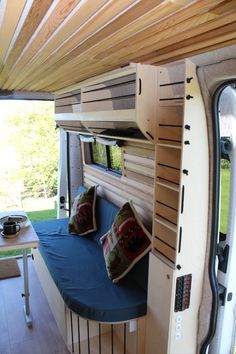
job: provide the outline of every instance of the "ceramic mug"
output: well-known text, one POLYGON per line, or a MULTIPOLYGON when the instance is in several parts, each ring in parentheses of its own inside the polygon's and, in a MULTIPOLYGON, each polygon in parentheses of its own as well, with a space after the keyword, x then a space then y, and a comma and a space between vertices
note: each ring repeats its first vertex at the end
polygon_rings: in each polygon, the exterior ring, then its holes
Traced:
POLYGON ((3 223, 3 231, 5 235, 11 235, 15 234, 20 231, 21 228, 19 224, 14 221, 8 221, 3 223))

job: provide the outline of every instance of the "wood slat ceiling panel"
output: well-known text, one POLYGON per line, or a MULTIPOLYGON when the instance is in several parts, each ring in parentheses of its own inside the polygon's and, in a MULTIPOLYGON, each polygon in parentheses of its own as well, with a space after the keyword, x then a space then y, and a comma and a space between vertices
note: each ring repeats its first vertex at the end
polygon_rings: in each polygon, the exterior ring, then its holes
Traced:
MULTIPOLYGON (((86 53, 91 48, 92 48, 102 41, 107 40, 111 35, 113 33, 121 29, 129 23, 140 17, 144 13, 150 10, 162 1, 153 0, 137 1, 126 0, 124 1, 114 1, 110 3, 93 19, 86 24, 85 25, 77 35, 77 43, 80 44, 73 48, 68 44, 72 39, 74 47, 74 38, 71 39, 60 48, 57 53, 54 53, 52 57, 47 60, 44 64, 43 70, 45 70, 46 75, 50 75, 52 71, 56 71, 57 69, 64 70, 63 65, 66 64, 70 66, 73 59, 86 53), (67 51, 63 48, 66 47, 67 51), (117 14, 121 14, 118 17, 117 14)), ((40 72, 33 73, 39 78, 40 76, 40 72)), ((26 83, 27 87, 29 84, 29 79, 26 83)), ((24 82, 22 88, 23 88, 25 84, 24 82)), ((38 78, 37 80, 39 84, 38 78)))
POLYGON ((16 2, 11 1, 7 2, 6 5, 5 9, 1 8, 1 5, 2 7, 4 3, 3 1, 0 5, 0 12, 4 10, 4 15, 2 21, 2 26, 0 26, 0 47, 1 45, 0 54, 0 70, 2 69, 4 61, 5 58, 13 36, 17 26, 18 20, 20 17, 24 8, 26 1, 27 0, 20 0, 16 2), (8 34, 6 37, 6 33, 8 34))
MULTIPOLYGON (((33 33, 34 33, 46 14, 46 13, 53 2, 53 0, 43 0, 45 1, 38 0, 34 0, 23 26, 20 31, 10 52, 7 58, 6 63, 4 63, 3 69, 0 75, 0 86, 8 76, 11 69, 14 64, 17 60, 19 56, 24 49, 31 38, 33 33)), ((2 28, 6 36, 8 35, 2 28)))
POLYGON ((54 33, 73 9, 81 0, 60 0, 55 7, 54 11, 50 15, 47 19, 43 27, 39 31, 30 44, 26 51, 23 53, 15 64, 10 76, 4 85, 5 88, 10 88, 8 82, 14 82, 15 77, 19 78, 19 75, 28 63, 32 66, 31 62, 33 57, 40 51, 42 47, 47 41, 54 33))
POLYGON ((48 92, 63 91, 74 88, 76 84, 93 76, 127 65, 131 62, 139 62, 151 64, 158 64, 172 61, 228 45, 236 43, 236 0, 131 0, 19 0, 15 2, 11 0, 6 0, 6 4, 0 7, 0 11, 5 12, 0 15, 0 89, 7 90, 42 91, 48 92))
MULTIPOLYGON (((22 57, 11 76, 4 86, 4 88, 9 89, 14 89, 14 85, 19 85, 19 83, 27 77, 28 78, 33 74, 37 68, 38 72, 43 64, 43 67, 45 62, 48 58, 54 58, 55 53, 56 53, 69 44, 71 36, 76 36, 77 32, 81 30, 82 26, 88 21, 88 19, 95 15, 99 8, 103 6, 108 0, 97 0, 89 6, 87 5, 87 1, 81 2, 78 7, 70 18, 53 35, 47 43, 45 43, 41 50, 32 57, 27 65, 21 73, 22 66, 21 64, 24 59, 22 57), (64 43, 64 46, 61 45, 64 43)), ((56 59, 53 59, 53 63, 55 63, 56 59)), ((79 43, 78 38, 76 43, 79 43)))
MULTIPOLYGON (((161 48, 165 47, 165 42, 169 35, 173 38, 173 43, 177 42, 182 38, 178 35, 185 30, 186 35, 191 35, 190 28, 194 31, 195 27, 201 33, 199 26, 204 19, 208 26, 209 20, 213 18, 215 19, 215 27, 217 27, 219 16, 205 12, 212 7, 212 0, 208 0, 195 3, 191 7, 191 12, 188 7, 180 13, 178 12, 172 16, 168 16, 154 25, 149 27, 128 39, 128 41, 124 36, 124 42, 121 43, 121 56, 119 56, 119 46, 113 45, 113 54, 104 58, 105 59, 96 60, 97 53, 106 53, 109 44, 114 42, 113 38, 109 38, 109 41, 104 41, 81 55, 72 59, 67 63, 65 57, 61 63, 62 66, 55 67, 57 80, 62 77, 63 82, 66 78, 69 69, 71 73, 70 77, 73 77, 73 72, 76 76, 76 70, 80 69, 82 73, 82 80, 86 78, 88 69, 94 75, 104 72, 104 69, 110 70, 129 63, 129 61, 140 62, 139 58, 136 61, 137 55, 144 48, 144 53, 152 53, 155 47, 155 45, 161 48), (146 49, 146 45, 152 42, 152 46, 146 49), (124 52, 127 56, 123 58, 124 52), (161 41, 162 46, 158 46, 161 41), (200 13, 202 15, 195 15, 200 13), (162 42, 163 35, 164 37, 162 42)), ((36 85, 31 87, 33 89, 37 89, 39 85, 50 83, 50 79, 55 79, 54 73, 52 74, 48 73, 46 80, 38 78, 39 80, 36 85)), ((74 82, 67 80, 67 84, 71 84, 74 82)), ((220 3, 223 1, 215 1, 213 4, 220 3)), ((57 82, 52 81, 53 87, 57 82)), ((47 87, 50 91, 50 86, 47 87)), ((60 88, 58 85, 56 89, 60 88)))
MULTIPOLYGON (((48 69, 46 79, 40 79, 39 73, 35 72, 35 76, 38 78, 36 86, 30 86, 31 89, 37 89, 38 85, 42 86, 44 82, 49 83, 50 81, 50 77, 58 78, 62 72, 63 76, 69 70, 77 72, 78 68, 82 71, 84 75, 83 79, 87 77, 86 68, 91 72, 94 65, 96 66, 96 70, 95 74, 104 72, 104 68, 111 69, 116 68, 122 65, 126 65, 130 62, 132 57, 137 56, 137 52, 140 52, 146 45, 147 41, 157 43, 162 39, 163 33, 165 30, 171 35, 175 34, 174 44, 177 39, 175 32, 176 28, 180 23, 184 23, 184 30, 186 27, 185 20, 191 18, 189 28, 194 27, 196 21, 192 15, 201 14, 210 17, 207 11, 213 7, 212 0, 198 1, 190 7, 192 9, 187 8, 170 16, 174 11, 173 7, 168 6, 165 18, 156 19, 155 24, 144 27, 143 24, 143 17, 138 18, 143 30, 141 31, 137 31, 132 37, 126 38, 129 36, 124 32, 128 26, 127 24, 123 30, 123 37, 119 36, 122 29, 101 42, 97 40, 97 44, 90 49, 86 42, 82 45, 87 46, 83 51, 80 46, 77 48, 48 69), (129 58, 125 57, 124 59, 118 56, 120 48, 129 58), (106 54, 112 44, 112 57, 106 54), (95 59, 99 54, 103 56, 104 61, 101 58, 95 59), (117 35, 119 39, 117 43, 117 35), (56 70, 56 76, 54 75, 56 70)), ((152 48, 148 48, 148 53, 152 52, 155 47, 152 46, 152 48)), ((222 3, 222 0, 215 0, 214 5, 217 3, 222 3)), ((146 15, 152 17, 152 12, 150 12, 146 15)), ((215 15, 211 16, 215 18, 219 16, 215 15)), ((133 26, 133 21, 129 26, 133 26)), ((27 85, 30 84, 28 80, 27 85)))

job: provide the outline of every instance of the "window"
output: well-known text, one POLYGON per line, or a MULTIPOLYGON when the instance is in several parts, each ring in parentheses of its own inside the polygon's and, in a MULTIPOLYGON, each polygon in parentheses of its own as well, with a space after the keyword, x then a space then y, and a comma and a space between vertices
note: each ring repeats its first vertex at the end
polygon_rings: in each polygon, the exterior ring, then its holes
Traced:
POLYGON ((121 174, 121 148, 117 146, 110 146, 106 145, 96 142, 92 143, 90 143, 91 163, 98 165, 108 170, 121 174))
MULTIPOLYGON (((232 137, 234 129, 235 113, 235 105, 236 91, 234 85, 228 85, 222 92, 220 96, 219 103, 219 119, 221 144, 227 149, 228 143, 232 142, 232 137)), ((227 234, 229 212, 230 200, 230 172, 231 174, 230 168, 231 166, 229 158, 227 155, 222 154, 221 159, 221 169, 220 173, 221 177, 220 207, 220 231, 225 234, 227 234)))

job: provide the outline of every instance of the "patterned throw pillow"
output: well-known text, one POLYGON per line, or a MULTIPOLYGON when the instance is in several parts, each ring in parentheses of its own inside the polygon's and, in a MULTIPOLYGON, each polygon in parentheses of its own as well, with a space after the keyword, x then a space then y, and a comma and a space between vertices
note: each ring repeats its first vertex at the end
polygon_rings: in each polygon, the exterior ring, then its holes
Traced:
POLYGON ((108 276, 113 282, 117 282, 127 274, 131 269, 151 248, 151 236, 147 230, 145 229, 136 212, 131 202, 127 202, 121 208, 115 218, 111 228, 100 240, 103 246, 103 250, 108 276))
POLYGON ((96 191, 96 186, 94 186, 85 191, 78 195, 75 199, 73 204, 70 218, 68 226, 69 232, 74 233, 81 235, 85 235, 92 232, 97 230, 95 215, 96 191))

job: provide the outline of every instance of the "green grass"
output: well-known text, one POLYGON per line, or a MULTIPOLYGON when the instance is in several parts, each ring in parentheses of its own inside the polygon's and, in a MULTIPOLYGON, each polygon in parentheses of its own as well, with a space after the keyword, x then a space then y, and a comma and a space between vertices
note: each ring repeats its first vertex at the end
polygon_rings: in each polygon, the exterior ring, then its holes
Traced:
POLYGON ((35 222, 39 221, 55 219, 57 217, 56 213, 56 209, 50 209, 48 210, 33 211, 27 212, 27 214, 28 216, 31 221, 31 222, 35 222))
POLYGON ((220 231, 224 233, 227 233, 228 212, 229 205, 230 187, 230 170, 228 169, 221 169, 221 208, 220 227, 220 231))
MULTIPOLYGON (((26 210, 27 215, 29 218, 31 222, 35 222, 39 221, 55 219, 57 215, 56 214, 56 208, 54 209, 45 210, 35 211, 31 211, 27 212, 26 210)), ((0 258, 19 255, 21 254, 21 251, 16 250, 14 251, 8 251, 0 252, 0 258)), ((28 253, 32 252, 30 251, 32 250, 28 249, 28 253)))

